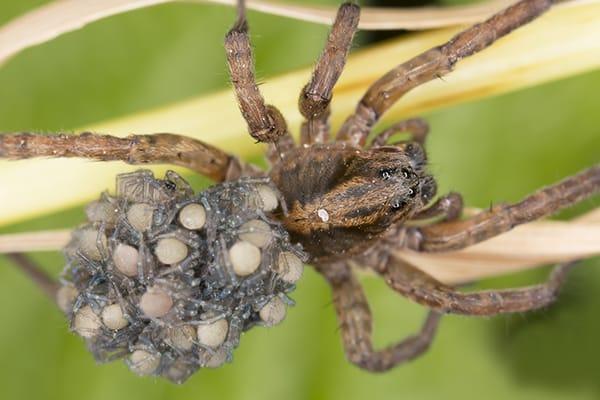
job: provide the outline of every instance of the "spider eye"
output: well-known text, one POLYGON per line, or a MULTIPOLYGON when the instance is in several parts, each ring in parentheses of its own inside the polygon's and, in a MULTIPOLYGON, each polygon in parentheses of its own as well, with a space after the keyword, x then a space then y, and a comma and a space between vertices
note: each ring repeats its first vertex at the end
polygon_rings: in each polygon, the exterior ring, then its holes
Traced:
POLYGON ((405 208, 406 204, 406 202, 402 200, 395 200, 391 205, 392 210, 396 211, 401 209, 405 208))
POLYGON ((383 169, 379 171, 380 175, 382 179, 386 180, 391 178, 393 174, 395 174, 397 170, 396 168, 391 168, 389 169, 383 169))
POLYGON ((406 168, 402 168, 401 170, 402 176, 406 179, 408 179, 410 177, 411 173, 410 169, 406 168))
POLYGON ((169 180, 166 180, 162 182, 163 185, 167 190, 174 191, 178 188, 177 187, 176 183, 173 182, 169 180))
POLYGON ((409 190, 408 188, 407 194, 409 198, 414 198, 416 196, 417 192, 417 191, 411 188, 409 190))

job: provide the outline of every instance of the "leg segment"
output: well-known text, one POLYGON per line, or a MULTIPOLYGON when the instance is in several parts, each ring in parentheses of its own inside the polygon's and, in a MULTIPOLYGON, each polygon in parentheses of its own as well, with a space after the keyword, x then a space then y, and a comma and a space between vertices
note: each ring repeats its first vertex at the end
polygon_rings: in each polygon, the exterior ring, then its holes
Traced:
POLYGON ((393 134, 408 132, 411 136, 408 142, 416 142, 423 146, 429 130, 429 126, 426 121, 420 118, 415 118, 411 119, 408 119, 395 124, 378 134, 374 139, 371 145, 373 147, 384 146, 393 134))
POLYGON ((10 253, 5 256, 10 260, 30 278, 38 287, 40 289, 54 302, 56 301, 56 295, 59 288, 59 284, 51 278, 36 264, 25 255, 21 253, 10 253))
POLYGON ((272 143, 287 133, 287 125, 282 115, 274 106, 266 105, 256 83, 254 72, 254 62, 248 32, 248 27, 246 19, 244 0, 238 0, 238 18, 232 29, 227 34, 225 40, 226 55, 232 81, 237 97, 241 112, 248 125, 250 135, 258 141, 272 143))
POLYGON ((375 271, 384 277, 388 285, 394 290, 418 303, 440 312, 470 315, 490 316, 498 314, 530 311, 546 307, 556 300, 562 285, 566 280, 568 272, 574 267, 575 262, 560 264, 553 269, 548 280, 544 283, 532 286, 516 289, 464 293, 441 283, 422 271, 390 255, 382 254, 380 258, 382 262, 372 266, 375 271))
POLYGON ((312 119, 308 119, 302 123, 300 131, 300 144, 327 143, 330 139, 330 128, 329 121, 330 111, 328 106, 326 110, 320 117, 312 119))
POLYGON ((363 145, 371 129, 383 114, 400 98, 411 89, 450 72, 455 64, 460 60, 486 48, 498 39, 539 16, 552 5, 553 0, 522 0, 493 16, 485 22, 476 25, 458 34, 445 44, 431 49, 400 65, 391 70, 371 86, 361 100, 354 114, 347 119, 338 134, 338 139, 350 142, 355 145, 363 145))
POLYGON ((440 217, 442 217, 444 221, 453 221, 459 218, 463 209, 463 203, 462 196, 458 193, 452 192, 447 195, 441 197, 434 203, 430 206, 421 210, 411 217, 411 220, 419 220, 440 217))
POLYGON ((375 372, 381 372, 391 369, 399 364, 416 358, 427 350, 435 334, 441 314, 434 312, 429 313, 419 333, 400 342, 380 350, 374 350, 372 342, 372 317, 366 297, 360 285, 346 264, 338 264, 334 266, 320 267, 319 271, 327 279, 333 290, 334 303, 340 326, 342 338, 347 358, 353 363, 361 368, 375 372))
POLYGON ((329 133, 328 119, 329 115, 329 104, 332 98, 332 90, 343 70, 350 47, 359 22, 360 9, 356 4, 344 3, 340 7, 326 44, 313 72, 311 79, 301 92, 299 100, 299 107, 301 114, 308 120, 303 123, 301 131, 301 143, 306 144, 327 142, 329 133))
POLYGON ((422 227, 416 227, 408 228, 406 232, 406 245, 409 249, 426 252, 436 252, 456 250, 467 247, 507 231, 518 225, 529 222, 550 215, 600 192, 600 165, 596 165, 556 184, 543 189, 527 197, 519 203, 510 205, 504 204, 495 206, 469 219, 449 222, 444 222, 422 227))
POLYGON ((285 153, 297 147, 293 138, 290 134, 286 134, 273 143, 269 143, 267 148, 266 155, 267 159, 272 167, 276 162, 278 162, 285 157, 285 153))
POLYGON ((136 165, 140 164, 157 163, 172 164, 188 168, 219 182, 239 174, 244 168, 236 158, 214 147, 194 139, 177 135, 164 133, 151 135, 134 135, 124 138, 86 132, 79 135, 45 135, 28 133, 10 134, 0 134, 0 158, 19 159, 38 157, 74 157, 89 158, 101 161, 111 161, 116 160, 136 165))

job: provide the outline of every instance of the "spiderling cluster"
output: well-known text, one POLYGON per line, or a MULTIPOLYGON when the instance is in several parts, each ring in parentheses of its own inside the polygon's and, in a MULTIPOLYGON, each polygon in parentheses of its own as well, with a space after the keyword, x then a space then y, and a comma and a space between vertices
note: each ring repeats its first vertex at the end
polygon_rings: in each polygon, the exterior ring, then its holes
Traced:
POLYGON ((293 303, 287 296, 301 275, 306 256, 298 246, 291 245, 286 231, 267 215, 281 205, 277 192, 267 179, 244 179, 218 185, 195 195, 189 185, 171 170, 163 180, 155 179, 150 170, 118 175, 116 195, 103 194, 100 199, 87 207, 88 224, 76 230, 66 250, 67 265, 63 273, 63 285, 58 294, 59 305, 70 319, 71 329, 85 339, 90 350, 98 361, 106 362, 125 357, 130 369, 140 375, 160 375, 180 384, 201 367, 217 367, 231 359, 233 349, 238 345, 241 333, 257 325, 273 326, 285 319, 286 307, 293 303))

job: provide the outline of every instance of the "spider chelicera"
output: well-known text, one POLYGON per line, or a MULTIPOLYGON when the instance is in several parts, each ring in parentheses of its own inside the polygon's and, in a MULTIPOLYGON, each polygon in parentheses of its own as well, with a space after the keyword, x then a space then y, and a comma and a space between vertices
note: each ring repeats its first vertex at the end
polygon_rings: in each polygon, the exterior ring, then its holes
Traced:
MULTIPOLYGON (((231 78, 250 135, 258 141, 269 143, 267 156, 272 169, 263 172, 212 146, 190 138, 172 134, 136 135, 124 138, 88 133, 77 135, 42 135, 27 133, 0 135, 0 157, 15 159, 45 156, 56 157, 82 157, 105 161, 118 160, 133 164, 162 163, 183 166, 219 182, 236 180, 244 176, 268 177, 279 191, 288 210, 277 209, 272 216, 281 222, 293 242, 301 245, 313 266, 330 284, 346 353, 352 363, 370 371, 384 371, 419 355, 429 347, 442 313, 486 316, 539 309, 553 302, 573 263, 556 265, 546 283, 524 288, 465 293, 443 284, 393 255, 396 250, 409 249, 420 252, 440 252, 464 248, 505 232, 517 225, 550 215, 597 193, 600 188, 600 164, 528 196, 516 204, 497 205, 470 218, 461 219, 462 199, 456 192, 441 196, 435 202, 436 182, 428 172, 424 143, 428 128, 424 120, 414 119, 399 122, 367 141, 373 127, 383 114, 410 89, 449 73, 458 61, 484 49, 498 39, 539 16, 552 6, 552 0, 522 0, 482 23, 469 28, 442 45, 429 50, 395 67, 372 85, 331 141, 328 121, 333 88, 341 73, 359 20, 359 6, 346 2, 340 8, 325 46, 308 84, 302 90, 299 101, 300 110, 305 119, 300 132, 300 144, 295 143, 280 112, 263 100, 256 82, 243 0, 239 2, 237 21, 226 37, 225 45, 231 78), (374 349, 372 342, 372 318, 364 293, 352 271, 351 265, 359 265, 380 275, 393 290, 431 309, 422 327, 416 335, 381 350, 374 349), (400 132, 409 134, 410 140, 388 143, 393 135, 400 132)), ((35 273, 34 267, 18 254, 13 259, 35 273)))

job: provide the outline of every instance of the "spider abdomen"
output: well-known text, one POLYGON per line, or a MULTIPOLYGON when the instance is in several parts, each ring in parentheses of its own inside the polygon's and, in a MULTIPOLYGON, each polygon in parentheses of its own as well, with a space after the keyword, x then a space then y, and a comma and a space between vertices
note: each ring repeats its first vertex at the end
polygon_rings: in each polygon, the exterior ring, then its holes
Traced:
POLYGON ((275 192, 267 179, 245 179, 221 184, 195 195, 181 177, 169 171, 165 180, 155 179, 148 170, 118 176, 116 196, 105 195, 86 209, 90 223, 76 231, 65 252, 68 263, 63 274, 64 284, 58 293, 58 303, 70 318, 72 329, 85 339, 96 359, 103 362, 125 357, 130 369, 140 375, 160 375, 180 384, 200 367, 216 367, 230 360, 242 332, 258 325, 272 326, 284 320, 288 295, 301 275, 304 253, 291 243, 284 229, 264 213, 271 205, 263 201, 265 192, 275 192))

